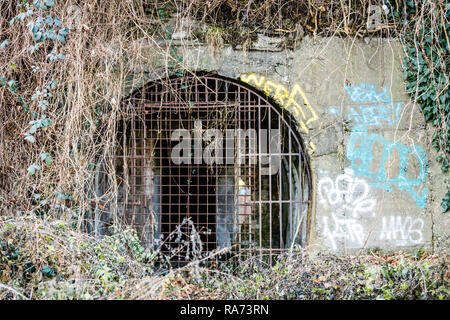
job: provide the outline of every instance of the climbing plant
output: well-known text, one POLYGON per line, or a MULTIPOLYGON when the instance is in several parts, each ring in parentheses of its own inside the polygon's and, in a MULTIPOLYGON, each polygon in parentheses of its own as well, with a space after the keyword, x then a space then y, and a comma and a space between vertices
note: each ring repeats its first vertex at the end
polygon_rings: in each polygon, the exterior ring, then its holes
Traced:
MULTIPOLYGON (((43 166, 51 166, 53 150, 49 150, 46 141, 51 140, 50 128, 54 123, 49 109, 55 104, 53 94, 59 82, 53 78, 51 70, 57 68, 56 64, 61 60, 65 60, 65 56, 62 52, 70 29, 63 27, 61 19, 49 10, 56 5, 53 0, 41 0, 30 1, 26 0, 16 3, 18 13, 9 20, 9 29, 26 27, 29 32, 21 35, 23 43, 30 43, 27 49, 30 66, 23 63, 10 63, 5 76, 0 76, 0 86, 8 86, 11 95, 12 103, 21 106, 20 110, 28 121, 28 125, 23 128, 24 140, 34 146, 31 148, 39 154, 36 160, 26 159, 32 163, 28 165, 27 172, 30 176, 37 176, 37 172, 42 170, 43 166), (32 73, 27 77, 20 79, 24 73, 32 73), (37 80, 26 83, 30 78, 37 80)), ((42 206, 46 205, 47 201, 42 198, 38 188, 33 188, 33 192, 29 195, 32 202, 42 206)), ((6 51, 7 47, 18 39, 11 40, 7 38, 1 42, 0 50, 6 51)))
MULTIPOLYGON (((450 31, 449 14, 449 3, 443 0, 435 1, 419 1, 415 0, 395 1, 390 0, 388 8, 390 8, 389 17, 394 23, 404 43, 405 57, 403 66, 407 92, 420 107, 427 122, 431 123, 436 129, 433 136, 432 145, 438 154, 436 161, 441 164, 442 173, 448 173, 450 164, 450 101, 448 68, 449 64, 449 37, 450 31)), ((450 209, 450 191, 448 191, 441 203, 444 213, 450 209)))

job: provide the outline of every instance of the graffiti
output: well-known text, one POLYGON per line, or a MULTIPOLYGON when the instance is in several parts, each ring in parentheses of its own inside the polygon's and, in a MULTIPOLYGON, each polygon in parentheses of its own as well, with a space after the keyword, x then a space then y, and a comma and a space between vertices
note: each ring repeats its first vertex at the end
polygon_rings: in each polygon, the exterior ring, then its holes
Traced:
POLYGON ((346 86, 345 89, 353 102, 368 103, 372 105, 361 105, 356 108, 350 108, 349 113, 347 116, 349 120, 355 121, 358 124, 363 124, 368 126, 385 124, 392 125, 399 122, 400 118, 400 113, 403 107, 403 103, 399 102, 394 105, 385 87, 382 92, 376 92, 374 85, 362 84, 358 87, 346 86))
POLYGON ((308 124, 319 119, 314 109, 310 104, 306 96, 301 87, 297 84, 289 91, 286 87, 281 84, 266 80, 265 76, 259 76, 253 73, 250 74, 241 76, 241 80, 246 83, 253 85, 257 88, 262 89, 265 94, 272 97, 280 103, 283 108, 289 108, 296 118, 300 120, 300 125, 305 133, 309 133, 308 124))
POLYGON ((388 217, 382 217, 382 226, 380 235, 379 240, 393 241, 397 246, 401 246, 418 244, 423 242, 423 236, 422 231, 424 224, 423 219, 419 218, 414 219, 410 217, 394 216, 388 217))
POLYGON ((340 110, 336 108, 332 107, 330 107, 329 109, 328 107, 328 112, 331 114, 336 116, 340 114, 340 110))
POLYGON ((369 199, 369 187, 366 181, 354 176, 352 169, 346 168, 343 174, 337 176, 335 180, 325 177, 320 180, 318 186, 319 203, 328 208, 333 208, 330 224, 329 217, 323 217, 323 229, 324 235, 329 241, 333 250, 337 249, 337 240, 344 240, 354 244, 353 246, 359 247, 363 246, 364 237, 365 235, 364 228, 359 219, 363 216, 374 217, 376 202, 374 199, 369 199), (345 213, 347 210, 352 213, 349 219, 345 213), (334 228, 329 227, 334 224, 334 228))
MULTIPOLYGON (((403 103, 398 101, 395 105, 395 110, 382 104, 374 105, 362 105, 355 107, 351 107, 347 115, 347 119, 357 124, 362 124, 368 126, 373 126, 388 125, 392 126, 399 122, 401 110, 403 109, 403 103)), ((335 107, 331 107, 327 109, 328 113, 332 115, 337 116, 341 114, 341 111, 335 107)))
POLYGON ((311 140, 308 147, 308 151, 310 154, 314 153, 317 148, 315 144, 314 144, 311 140))
POLYGON ((378 188, 383 188, 388 192, 392 191, 392 186, 396 186, 401 190, 406 190, 420 208, 424 208, 428 191, 425 187, 420 194, 413 188, 420 186, 425 182, 427 174, 427 157, 423 148, 415 144, 409 147, 399 142, 392 142, 377 134, 369 134, 365 126, 359 125, 352 130, 348 143, 346 156, 351 162, 351 167, 356 174, 372 180, 370 184, 378 188), (394 151, 398 152, 399 160, 398 175, 395 177, 390 177, 386 169, 386 165, 394 151), (371 171, 372 161, 377 161, 372 152, 375 143, 379 144, 383 147, 379 160, 379 166, 378 171, 371 171), (408 169, 413 169, 410 160, 414 158, 417 160, 419 165, 419 172, 415 178, 407 178, 408 169))
POLYGON ((415 144, 409 147, 399 142, 392 142, 377 134, 368 132, 367 127, 371 125, 380 125, 384 123, 391 125, 399 121, 402 104, 398 102, 394 111, 385 105, 394 106, 386 88, 377 93, 373 85, 362 84, 358 87, 346 86, 345 90, 353 102, 371 103, 375 105, 361 105, 359 114, 355 109, 351 109, 347 117, 357 123, 352 130, 349 139, 346 155, 351 162, 351 167, 357 176, 361 176, 370 180, 370 185, 391 192, 394 185, 400 190, 406 191, 420 208, 425 208, 428 189, 424 188, 420 193, 413 189, 420 186, 426 181, 428 163, 426 153, 422 147, 415 144), (399 155, 398 175, 391 178, 386 169, 386 165, 395 152, 399 155), (417 160, 419 167, 419 173, 414 177, 407 177, 408 169, 412 171, 411 159, 417 160), (375 158, 373 151, 375 145, 380 145, 382 149, 380 156, 375 158), (372 171, 372 164, 379 168, 372 171))
MULTIPOLYGON (((344 173, 333 179, 327 176, 320 179, 318 185, 318 197, 319 203, 322 207, 331 211, 330 216, 323 216, 321 220, 323 236, 335 252, 341 244, 348 248, 363 248, 372 233, 374 239, 381 241, 390 241, 393 245, 400 246, 415 245, 423 242, 423 228, 425 223, 423 219, 397 215, 390 215, 381 217, 381 225, 376 218, 376 200, 370 197, 370 188, 375 187, 391 192, 394 187, 407 192, 419 208, 425 208, 428 189, 422 187, 426 180, 428 163, 426 154, 423 148, 417 144, 407 145, 397 141, 391 141, 376 133, 369 132, 368 127, 385 125, 391 126, 399 122, 403 103, 393 103, 385 87, 382 91, 376 91, 373 85, 363 84, 359 86, 347 86, 345 89, 351 100, 359 106, 351 107, 346 117, 356 124, 352 129, 347 145, 346 156, 350 163, 350 167, 345 169, 344 173), (369 220, 374 222, 372 230, 366 230, 366 224, 369 220), (393 168, 387 168, 393 163, 399 163, 393 168), (417 165, 417 172, 413 171, 417 165)), ((341 110, 334 106, 327 109, 330 115, 341 115, 341 110)), ((323 169, 320 173, 328 175, 323 169)))
MULTIPOLYGON (((370 187, 366 180, 357 177, 352 169, 346 168, 343 174, 338 175, 334 180, 329 177, 323 177, 318 184, 318 191, 319 203, 325 208, 332 209, 331 216, 326 216, 322 217, 322 231, 324 236, 328 241, 331 247, 335 252, 338 248, 339 241, 345 241, 345 247, 350 248, 362 248, 369 234, 368 230, 364 228, 365 219, 372 219, 376 218, 376 200, 369 197, 370 187)), ((420 218, 414 218, 397 215, 382 217, 381 227, 375 234, 375 238, 380 240, 391 241, 398 246, 414 245, 423 242, 422 230, 424 226, 424 221, 420 218)))
POLYGON ((387 88, 384 88, 382 92, 378 93, 375 90, 375 86, 366 84, 362 84, 359 87, 347 86, 344 88, 350 97, 352 101, 356 102, 360 102, 385 103, 391 105, 392 103, 391 99, 387 91, 387 88))
POLYGON ((339 217, 336 213, 332 213, 331 217, 333 221, 334 225, 334 229, 330 229, 327 216, 323 217, 323 229, 324 235, 329 241, 333 250, 337 250, 337 240, 346 241, 344 240, 354 243, 356 243, 356 247, 361 247, 363 246, 365 234, 363 225, 356 219, 350 218, 339 217))
POLYGON ((342 210, 350 210, 353 218, 357 218, 362 215, 374 216, 375 214, 374 209, 377 202, 373 199, 369 199, 369 186, 365 180, 355 177, 352 170, 346 168, 345 173, 338 176, 334 182, 330 177, 325 177, 320 180, 318 185, 319 201, 323 205, 330 207, 338 208, 342 210))
MULTIPOLYGON (((403 106, 402 102, 393 103, 385 87, 382 92, 376 92, 374 86, 365 84, 356 87, 350 86, 346 86, 345 89, 353 102, 361 103, 359 106, 351 107, 346 117, 357 124, 362 124, 368 126, 376 126, 386 124, 391 126, 399 122, 403 106)), ((335 106, 327 108, 328 113, 336 116, 342 113, 340 109, 335 106)))
POLYGON ((399 121, 400 117, 400 113, 403 107, 403 103, 399 102, 396 105, 395 110, 388 108, 383 105, 361 106, 357 108, 350 108, 348 116, 347 115, 348 119, 354 121, 359 124, 363 124, 367 126, 376 125, 380 125, 384 124, 393 125, 399 121))
MULTIPOLYGON (((402 246, 415 245, 423 243, 423 233, 424 221, 420 218, 413 218, 409 216, 391 215, 392 216, 382 217, 382 224, 377 237, 379 241, 388 241, 397 246, 402 246)), ((322 217, 323 229, 324 237, 329 241, 331 249, 335 251, 338 249, 338 241, 346 241, 346 248, 362 248, 367 237, 368 233, 359 219, 342 217, 335 213, 331 213, 331 221, 328 216, 322 217)))

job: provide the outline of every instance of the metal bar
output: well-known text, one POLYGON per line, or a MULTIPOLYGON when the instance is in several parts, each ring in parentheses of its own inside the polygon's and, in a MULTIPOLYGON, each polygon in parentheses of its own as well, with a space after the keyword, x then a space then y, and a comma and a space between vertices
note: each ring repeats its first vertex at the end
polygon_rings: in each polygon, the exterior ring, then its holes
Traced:
MULTIPOLYGON (((262 169, 261 165, 262 161, 262 157, 260 153, 258 156, 258 166, 259 190, 258 194, 259 198, 259 248, 262 248, 262 215, 262 177, 261 175, 262 169)), ((258 121, 259 119, 258 126, 258 144, 259 142, 258 149, 260 152, 261 148, 261 108, 258 108, 258 121)), ((262 261, 262 251, 260 251, 260 258, 262 261)), ((260 99, 258 96, 258 106, 260 103, 260 99)))
MULTIPOLYGON (((281 203, 282 199, 282 174, 281 161, 281 157, 279 157, 280 161, 278 165, 279 171, 278 170, 279 184, 279 191, 278 189, 279 195, 279 202, 280 200, 279 209, 279 238, 280 248, 284 248, 283 239, 283 234, 282 230, 283 230, 282 216, 283 208, 281 203)), ((280 141, 281 139, 281 119, 282 118, 278 117, 278 129, 280 130, 279 135, 280 133, 280 141)), ((281 141, 280 143, 280 154, 281 152, 281 141)), ((278 157, 277 155, 277 159, 278 161, 278 157)))
MULTIPOLYGON (((270 137, 269 139, 268 147, 269 157, 269 200, 272 201, 272 182, 271 175, 270 175, 272 171, 271 160, 271 150, 270 137)), ((273 236, 272 229, 272 224, 273 223, 269 223, 269 230, 270 252, 270 265, 272 265, 272 246, 273 248, 272 240, 273 236)), ((271 117, 271 108, 268 108, 268 135, 266 136, 269 136, 271 132, 271 122, 272 118, 271 117)), ((269 221, 271 222, 272 220, 272 204, 273 203, 269 204, 269 221)))

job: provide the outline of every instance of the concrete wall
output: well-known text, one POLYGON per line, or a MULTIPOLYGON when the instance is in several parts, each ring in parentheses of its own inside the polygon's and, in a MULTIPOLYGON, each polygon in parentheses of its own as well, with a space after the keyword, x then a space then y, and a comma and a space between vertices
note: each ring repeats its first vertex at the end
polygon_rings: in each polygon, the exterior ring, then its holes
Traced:
MULTIPOLYGON (((402 51, 400 44, 394 40, 376 39, 304 38, 296 50, 284 50, 279 47, 280 39, 261 36, 248 52, 226 46, 214 55, 206 45, 191 41, 178 40, 175 46, 185 68, 196 71, 213 71, 220 75, 244 81, 272 96, 297 119, 309 152, 314 173, 315 200, 312 221, 310 248, 344 253, 362 249, 402 250, 435 249, 443 248, 449 240, 450 214, 442 214, 440 203, 447 189, 446 182, 435 159, 436 155, 431 146, 433 128, 426 125, 422 114, 406 95, 401 69, 402 51)), ((138 45, 143 57, 151 57, 152 66, 147 68, 145 62, 127 66, 134 75, 129 84, 135 89, 147 81, 167 72, 167 62, 154 45, 138 45)))

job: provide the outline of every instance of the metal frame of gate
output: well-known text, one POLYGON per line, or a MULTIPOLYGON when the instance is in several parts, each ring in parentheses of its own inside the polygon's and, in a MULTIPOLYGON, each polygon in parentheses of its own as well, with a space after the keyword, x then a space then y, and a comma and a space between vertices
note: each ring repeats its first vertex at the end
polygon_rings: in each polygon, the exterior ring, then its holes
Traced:
POLYGON ((171 263, 180 264, 195 258, 203 258, 228 249, 241 257, 246 252, 272 256, 296 243, 302 245, 306 243, 309 229, 312 192, 312 179, 307 154, 293 118, 273 101, 256 90, 243 83, 213 75, 189 75, 152 82, 132 94, 126 102, 130 111, 120 122, 118 129, 120 142, 114 159, 119 185, 118 210, 125 222, 135 228, 146 246, 154 248, 171 263), (175 164, 172 159, 174 146, 182 141, 173 138, 174 130, 184 130, 190 134, 190 159, 187 163, 175 164), (204 152, 212 138, 205 138, 205 133, 212 129, 218 135, 229 139, 213 141, 220 146, 211 153, 216 157, 214 162, 205 163, 204 152), (274 150, 270 134, 272 130, 279 133, 279 146, 274 150), (262 135, 265 129, 268 135, 262 135))

